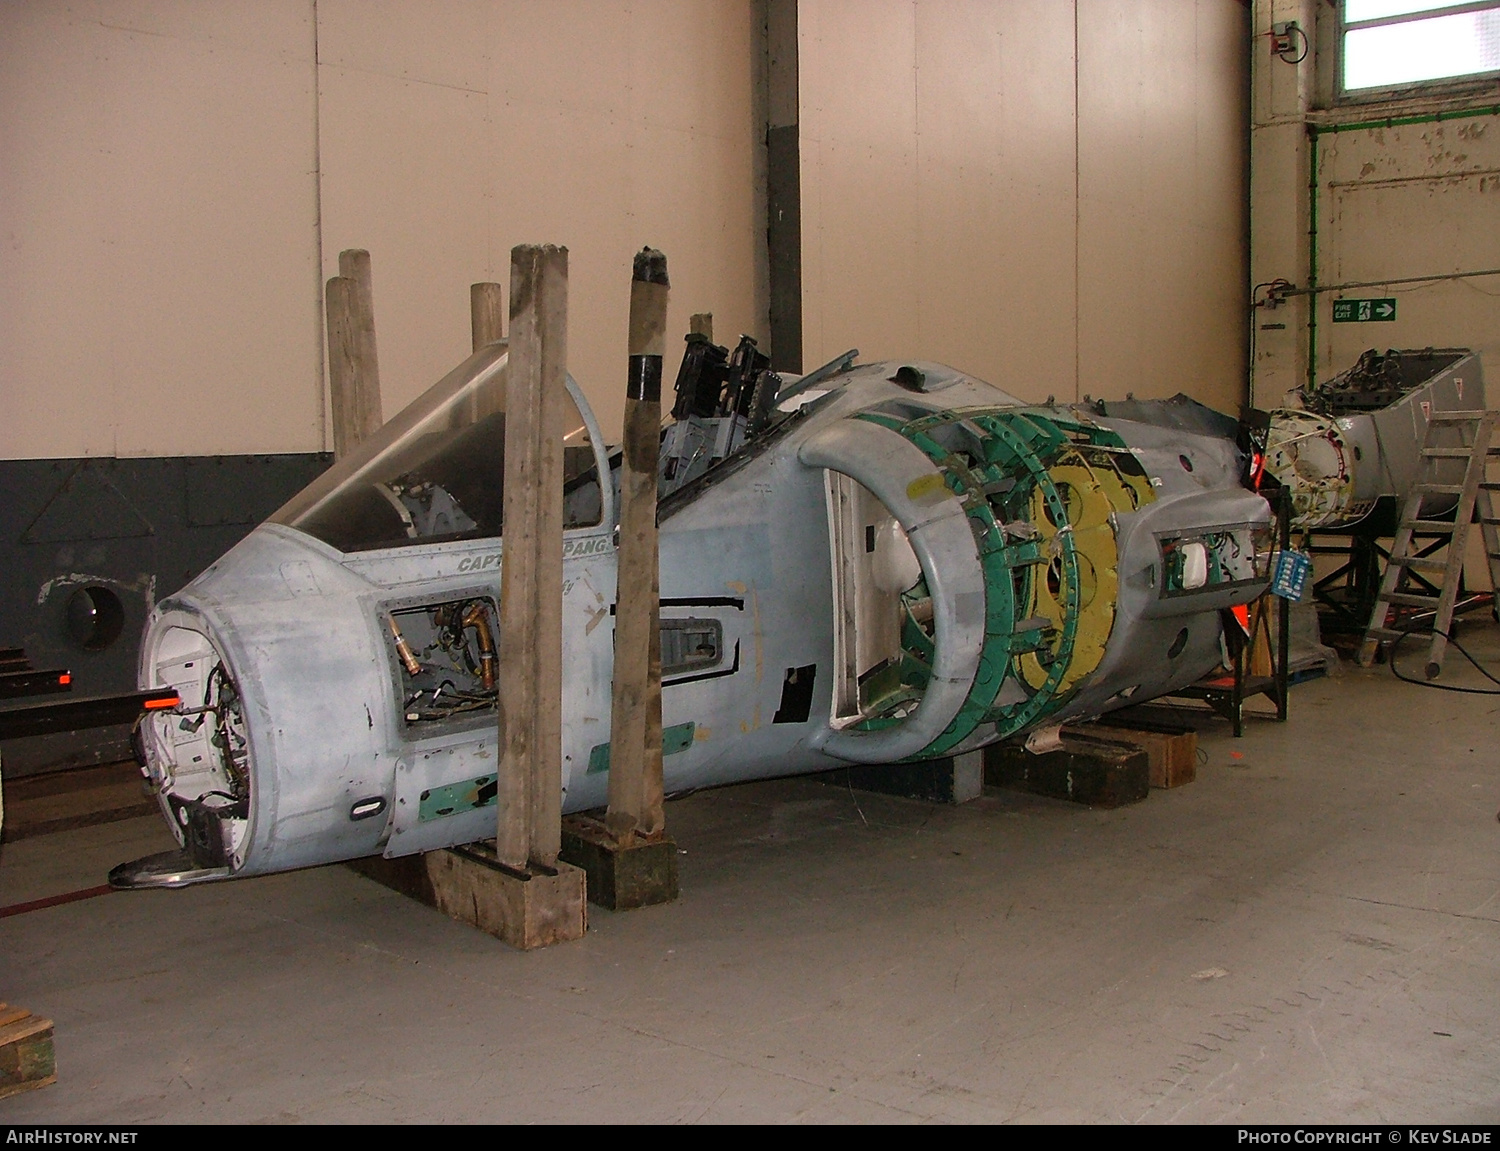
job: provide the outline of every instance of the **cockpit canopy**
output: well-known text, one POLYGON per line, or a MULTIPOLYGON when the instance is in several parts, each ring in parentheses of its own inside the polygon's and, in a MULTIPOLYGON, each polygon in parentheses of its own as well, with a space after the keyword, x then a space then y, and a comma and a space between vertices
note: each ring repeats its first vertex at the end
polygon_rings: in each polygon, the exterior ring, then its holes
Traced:
MULTIPOLYGON (((301 530, 345 553, 502 536, 503 510, 507 345, 500 341, 475 353, 271 516, 271 521, 301 530)), ((569 529, 598 525, 603 519, 605 494, 599 481, 601 452, 597 426, 570 376, 564 423, 564 526, 569 529)))

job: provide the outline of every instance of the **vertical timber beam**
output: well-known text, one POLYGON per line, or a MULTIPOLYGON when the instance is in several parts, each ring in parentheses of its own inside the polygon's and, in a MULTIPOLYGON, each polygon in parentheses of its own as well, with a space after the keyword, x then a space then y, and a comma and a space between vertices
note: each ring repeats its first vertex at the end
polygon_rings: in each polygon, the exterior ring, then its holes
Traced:
POLYGON ((800 373, 803 369, 799 116, 798 109, 798 25, 796 0, 766 0, 767 85, 767 256, 769 268, 769 320, 772 364, 775 370, 800 373))
MULTIPOLYGON (((512 251, 510 324, 513 337, 507 374, 504 473, 504 548, 501 572, 497 800, 497 832, 493 848, 485 841, 398 859, 368 858, 351 863, 356 871, 524 950, 581 938, 586 930, 586 872, 559 859, 562 838, 561 619, 562 597, 562 442, 566 404, 567 248, 521 245, 512 251)), ((500 284, 471 285, 472 334, 475 351, 502 338, 500 284)))
POLYGON ((340 275, 327 283, 327 315, 329 346, 329 368, 335 457, 341 458, 381 427, 383 422, 373 303, 371 259, 367 250, 354 249, 341 251, 339 258, 340 275))
POLYGON ((503 299, 503 287, 500 283, 483 282, 471 284, 471 316, 472 350, 476 352, 488 345, 502 340, 504 332, 503 323, 504 312, 503 299))
POLYGON ((325 306, 328 347, 328 367, 334 456, 341 460, 359 440, 358 423, 354 415, 358 373, 355 331, 355 314, 357 307, 357 288, 353 280, 341 276, 328 279, 325 288, 325 306))
POLYGON ((514 869, 555 868, 561 843, 561 754, 562 445, 566 366, 567 248, 525 245, 512 250, 510 309, 511 340, 506 399, 507 424, 504 469, 504 555, 501 584, 499 677, 501 730, 496 851, 500 863, 514 869))
POLYGON ((659 624, 659 559, 656 514, 661 411, 660 398, 668 296, 667 257, 647 247, 634 257, 629 326, 629 371, 625 412, 612 707, 607 827, 621 845, 661 834, 664 829, 659 624))
MULTIPOLYGON (((603 822, 586 815, 571 815, 564 821, 562 859, 587 873, 587 900, 616 911, 669 902, 678 897, 677 847, 664 827, 657 507, 661 409, 660 398, 669 285, 665 255, 647 247, 636 256, 633 269, 629 323, 628 376, 622 466, 607 810, 603 822)), ((692 316, 691 331, 712 339, 712 316, 706 313, 692 316)))

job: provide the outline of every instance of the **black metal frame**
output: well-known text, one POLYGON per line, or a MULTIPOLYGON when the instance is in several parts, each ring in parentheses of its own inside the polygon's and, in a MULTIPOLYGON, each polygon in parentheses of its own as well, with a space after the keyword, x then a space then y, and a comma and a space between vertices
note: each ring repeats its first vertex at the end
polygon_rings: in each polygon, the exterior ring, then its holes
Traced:
MULTIPOLYGON (((1290 613, 1288 603, 1268 590, 1251 605, 1249 635, 1229 642, 1232 666, 1227 674, 1210 676, 1168 694, 1204 701, 1214 712, 1231 721, 1234 737, 1243 735, 1243 707, 1245 700, 1261 694, 1269 697, 1276 704, 1276 721, 1286 722, 1288 715, 1290 613), (1271 657, 1271 674, 1267 676, 1250 675, 1248 667, 1258 635, 1264 632, 1271 657), (1272 646, 1269 615, 1273 604, 1279 604, 1276 642, 1272 646)), ((1290 548, 1290 495, 1283 487, 1271 501, 1275 509, 1278 547, 1282 552, 1290 548)), ((1226 639, 1235 633, 1226 628, 1226 639)))
MULTIPOLYGON (((1379 541, 1395 537, 1399 509, 1395 497, 1383 497, 1368 517, 1358 523, 1342 528, 1309 530, 1307 550, 1312 555, 1343 556, 1345 562, 1313 583, 1313 594, 1319 609, 1324 634, 1363 637, 1370 623, 1383 573, 1390 560, 1390 551, 1379 541), (1317 543, 1318 538, 1348 540, 1344 543, 1317 543)), ((1416 558, 1429 558, 1450 544, 1451 532, 1413 531, 1413 537, 1427 542, 1415 553, 1416 558)), ((1493 603, 1490 593, 1471 594, 1466 588, 1462 571, 1454 611, 1455 615, 1493 603)), ((1442 589, 1411 567, 1405 574, 1427 594, 1438 596, 1442 589)), ((1428 518, 1450 519, 1452 512, 1428 518)))
POLYGON ((140 692, 40 700, 31 697, 71 692, 71 674, 64 670, 38 671, 32 668, 22 648, 0 648, 0 698, 8 701, 0 706, 0 741, 63 731, 131 723, 146 710, 173 707, 179 702, 178 691, 169 687, 140 692), (23 703, 8 702, 22 696, 23 703))

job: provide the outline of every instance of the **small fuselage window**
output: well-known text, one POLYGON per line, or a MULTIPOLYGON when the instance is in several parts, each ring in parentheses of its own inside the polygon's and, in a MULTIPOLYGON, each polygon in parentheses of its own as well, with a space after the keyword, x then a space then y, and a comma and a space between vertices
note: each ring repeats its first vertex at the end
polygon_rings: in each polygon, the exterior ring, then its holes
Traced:
POLYGON ((666 678, 712 668, 721 661, 723 649, 722 625, 718 620, 698 618, 664 619, 660 622, 662 677, 666 678))

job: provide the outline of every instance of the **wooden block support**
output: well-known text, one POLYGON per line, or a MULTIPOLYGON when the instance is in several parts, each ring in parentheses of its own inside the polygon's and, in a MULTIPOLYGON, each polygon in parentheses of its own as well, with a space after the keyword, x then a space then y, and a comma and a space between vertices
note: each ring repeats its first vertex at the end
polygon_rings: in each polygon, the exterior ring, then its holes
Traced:
POLYGON ((48 1085, 56 1082, 55 1058, 52 1021, 32 1014, 24 1009, 0 1003, 0 1098, 48 1085))
POLYGON ((626 910, 673 901, 679 896, 678 851, 675 841, 665 835, 650 841, 637 838, 627 845, 619 844, 604 823, 586 816, 568 816, 563 819, 561 858, 587 873, 587 893, 589 901, 612 911, 626 910))
POLYGON ((361 874, 493 936, 518 949, 527 950, 581 938, 586 931, 586 892, 584 871, 561 861, 549 874, 538 870, 518 871, 501 865, 490 843, 482 843, 394 859, 378 857, 352 861, 350 866, 361 874))
POLYGON ((830 785, 944 804, 961 804, 980 798, 984 782, 984 751, 977 751, 958 756, 907 763, 872 765, 855 765, 817 774, 813 778, 830 785))
POLYGON ((1132 744, 1064 733, 1061 749, 1035 754, 1027 751, 1021 742, 998 744, 986 749, 985 782, 1098 807, 1113 808, 1144 800, 1149 793, 1150 769, 1148 754, 1132 744))
POLYGON ((1108 716, 1092 723, 1080 725, 1066 725, 1063 730, 1071 734, 1089 735, 1132 744, 1147 752, 1150 768, 1150 786, 1157 788, 1175 788, 1195 781, 1197 761, 1197 732, 1190 727, 1168 724, 1138 725, 1136 721, 1118 720, 1108 716))

